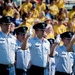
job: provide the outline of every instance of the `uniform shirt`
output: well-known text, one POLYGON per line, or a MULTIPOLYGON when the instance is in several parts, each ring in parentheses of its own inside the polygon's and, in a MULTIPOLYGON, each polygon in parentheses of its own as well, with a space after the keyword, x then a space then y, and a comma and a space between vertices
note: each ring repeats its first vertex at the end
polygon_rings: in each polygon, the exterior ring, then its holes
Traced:
POLYGON ((22 44, 18 39, 17 42, 18 49, 16 53, 16 68, 21 69, 27 71, 27 70, 29 67, 30 57, 30 53, 29 49, 27 50, 21 50, 21 46, 22 44))
POLYGON ((42 41, 37 37, 29 39, 28 44, 29 42, 29 48, 31 56, 31 61, 32 65, 34 65, 42 67, 46 67, 47 65, 47 59, 48 55, 50 52, 50 45, 47 39, 45 39, 42 41))
POLYGON ((49 64, 49 75, 55 75, 55 57, 50 57, 49 64))
POLYGON ((74 64, 75 58, 75 54, 72 52, 67 52, 66 48, 63 44, 62 46, 57 47, 55 53, 55 57, 56 67, 56 71, 68 73, 72 73, 72 68, 74 64))
POLYGON ((16 44, 16 39, 13 35, 9 34, 8 36, 2 32, 0 32, 0 64, 14 64, 15 60, 15 56, 16 44))
MULTIPOLYGON (((72 48, 74 53, 75 53, 75 46, 74 44, 72 48)), ((73 67, 74 75, 75 73, 75 64, 73 67)))

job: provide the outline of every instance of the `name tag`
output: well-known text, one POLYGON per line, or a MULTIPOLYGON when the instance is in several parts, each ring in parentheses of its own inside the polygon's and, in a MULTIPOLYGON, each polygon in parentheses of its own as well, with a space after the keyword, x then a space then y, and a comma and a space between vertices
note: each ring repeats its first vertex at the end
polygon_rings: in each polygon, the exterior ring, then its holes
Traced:
POLYGON ((4 39, 0 39, 0 43, 5 43, 5 40, 4 39))

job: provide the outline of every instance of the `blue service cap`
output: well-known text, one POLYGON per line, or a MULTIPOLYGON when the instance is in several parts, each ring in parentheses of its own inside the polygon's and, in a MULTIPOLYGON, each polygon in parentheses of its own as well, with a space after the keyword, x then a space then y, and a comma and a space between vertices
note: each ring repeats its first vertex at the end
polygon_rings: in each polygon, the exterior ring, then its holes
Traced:
POLYGON ((72 38, 72 37, 74 33, 70 31, 66 32, 65 32, 60 35, 60 36, 62 39, 65 38, 72 38))
POLYGON ((33 27, 33 29, 38 30, 45 30, 47 25, 46 23, 37 23, 39 24, 35 24, 33 27))
POLYGON ((19 33, 25 34, 26 33, 28 28, 25 26, 21 26, 23 27, 20 27, 16 29, 15 28, 15 32, 18 36, 19 33))
POLYGON ((1 19, 2 22, 0 23, 5 24, 10 24, 11 22, 11 17, 9 16, 3 16, 1 19))

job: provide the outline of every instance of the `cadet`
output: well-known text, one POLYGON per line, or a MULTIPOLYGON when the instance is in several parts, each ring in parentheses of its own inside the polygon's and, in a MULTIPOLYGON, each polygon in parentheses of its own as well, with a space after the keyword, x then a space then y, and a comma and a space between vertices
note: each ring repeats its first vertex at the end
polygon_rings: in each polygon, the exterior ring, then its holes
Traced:
MULTIPOLYGON (((56 68, 56 70, 55 75, 72 75, 73 69, 72 71, 73 64, 74 66, 75 54, 72 52, 68 52, 66 48, 67 48, 67 47, 70 42, 73 35, 73 32, 68 31, 70 32, 65 32, 60 35, 61 38, 63 42, 63 45, 62 46, 58 46, 59 47, 55 48, 55 53, 54 51, 55 56, 56 68)), ((57 45, 57 41, 54 43, 57 45)), ((59 39, 58 38, 58 40, 59 40, 59 39)))
POLYGON ((29 48, 31 57, 31 62, 32 64, 30 68, 29 75, 44 75, 44 71, 47 66, 48 60, 49 59, 47 59, 50 52, 50 44, 47 39, 44 38, 44 36, 45 30, 47 25, 44 23, 37 23, 39 24, 35 24, 33 27, 33 29, 34 29, 37 36, 32 38, 28 38, 31 36, 28 35, 26 36, 22 45, 22 49, 25 50, 23 49, 29 48))
POLYGON ((0 75, 15 75, 15 70, 14 65, 15 61, 15 57, 16 43, 16 39, 12 34, 11 36, 10 31, 11 21, 9 16, 3 16, 1 20, 2 21, 1 24, 0 39, 0 75))
MULTIPOLYGON (((75 54, 75 34, 74 34, 71 40, 71 41, 67 47, 67 50, 70 52, 74 52, 75 54)), ((75 75, 75 64, 73 67, 74 75, 75 75)))
POLYGON ((26 75, 26 72, 28 68, 30 60, 30 51, 28 50, 21 50, 21 46, 23 41, 25 37, 26 32, 28 28, 25 26, 21 27, 20 27, 16 29, 15 28, 16 38, 17 36, 17 41, 18 49, 16 53, 16 75, 26 75))
POLYGON ((51 50, 54 44, 54 39, 53 38, 49 38, 48 40, 50 43, 50 54, 48 60, 49 58, 49 62, 47 67, 44 72, 44 75, 55 75, 55 58, 56 57, 52 56, 52 51, 51 50))
MULTIPOLYGON (((49 75, 55 75, 55 57, 50 55, 49 60, 49 75)), ((51 38, 47 40, 50 42, 50 49, 51 51, 53 44, 54 46, 54 39, 51 38)))

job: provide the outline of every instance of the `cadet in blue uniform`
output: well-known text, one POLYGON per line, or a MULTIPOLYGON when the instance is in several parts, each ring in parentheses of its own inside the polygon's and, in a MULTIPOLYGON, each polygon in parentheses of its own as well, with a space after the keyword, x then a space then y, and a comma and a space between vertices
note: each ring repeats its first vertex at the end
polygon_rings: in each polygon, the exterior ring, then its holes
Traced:
MULTIPOLYGON (((55 75, 55 57, 51 55, 50 54, 49 61, 49 75, 55 75)), ((51 38, 47 40, 50 42, 50 51, 51 49, 54 44, 54 39, 51 38)))
POLYGON ((23 49, 29 48, 31 56, 31 62, 32 64, 29 71, 29 75, 44 75, 44 71, 47 66, 48 62, 48 56, 50 52, 50 44, 48 40, 44 38, 44 36, 45 30, 47 25, 44 23, 37 23, 39 24, 35 24, 33 27, 34 31, 35 29, 36 37, 32 38, 28 38, 31 36, 28 35, 26 36, 22 45, 22 49, 25 50, 23 49))
POLYGON ((29 49, 27 50, 21 50, 21 46, 23 41, 25 37, 26 32, 28 28, 25 26, 21 27, 20 27, 16 29, 15 30, 16 35, 17 39, 17 43, 18 49, 16 53, 16 75, 26 75, 26 72, 29 66, 30 58, 30 53, 29 49))
MULTIPOLYGON (((70 52, 74 52, 75 54, 75 34, 74 34, 71 40, 71 41, 67 47, 67 50, 70 52)), ((75 66, 74 64, 73 69, 74 75, 75 75, 75 66)))
POLYGON ((1 21, 1 25, 0 38, 0 75, 15 75, 15 70, 14 65, 15 61, 15 57, 16 43, 16 39, 12 34, 11 36, 10 31, 11 21, 9 16, 3 16, 1 19, 2 23, 1 21))
POLYGON ((61 46, 59 46, 56 48, 54 54, 55 52, 55 56, 56 70, 55 75, 72 75, 73 69, 72 68, 74 65, 75 58, 75 54, 72 52, 68 52, 66 48, 67 48, 67 47, 70 42, 73 35, 73 32, 69 32, 71 31, 67 32, 66 32, 60 35, 61 38, 63 42, 63 45, 61 46))

